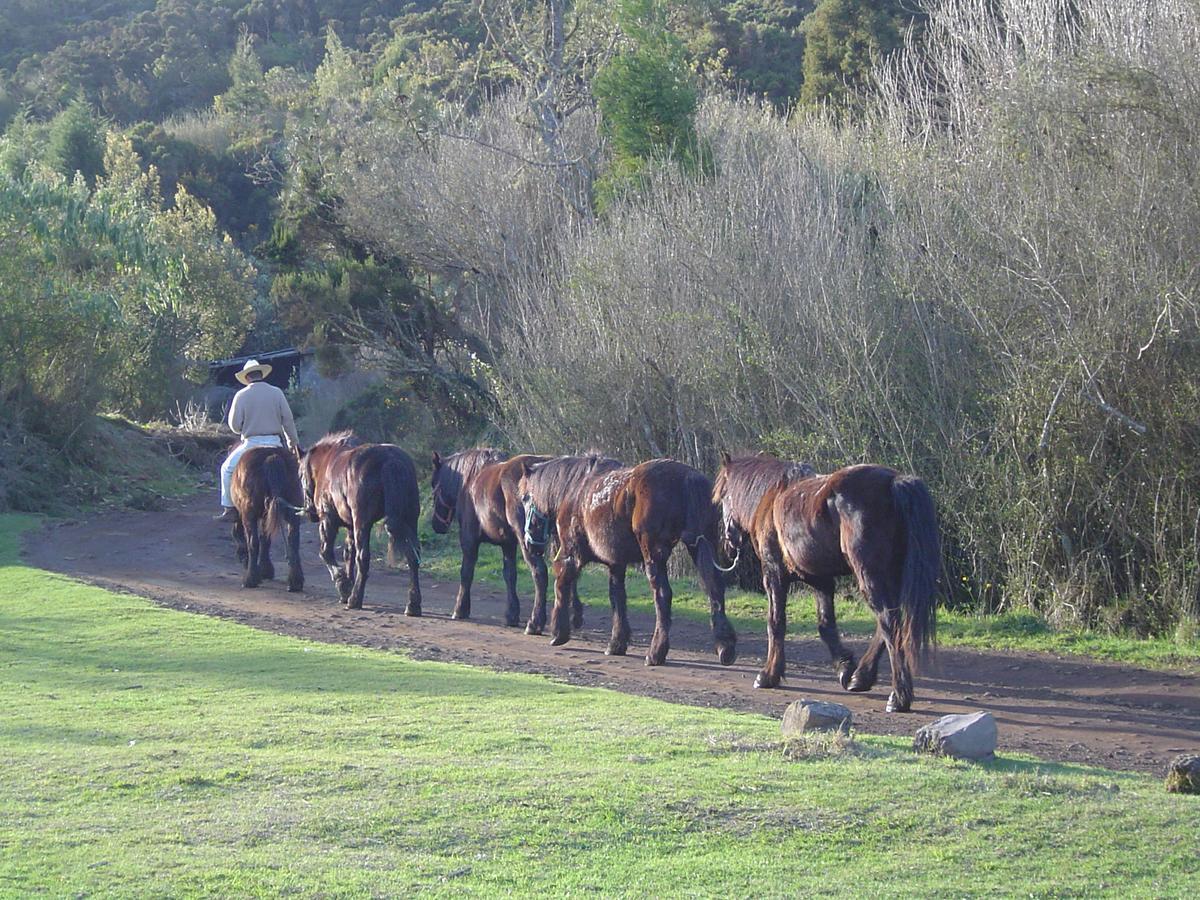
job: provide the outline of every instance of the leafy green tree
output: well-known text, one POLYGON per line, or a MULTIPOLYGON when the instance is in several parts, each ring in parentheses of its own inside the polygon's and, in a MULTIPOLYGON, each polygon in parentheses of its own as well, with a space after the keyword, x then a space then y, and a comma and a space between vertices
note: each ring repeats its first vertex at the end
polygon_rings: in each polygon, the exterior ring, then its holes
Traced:
POLYGON ((45 161, 50 168, 70 179, 78 171, 91 186, 103 171, 105 127, 87 102, 81 99, 76 99, 51 121, 47 136, 45 161))
POLYGON ((702 165, 702 150, 694 122, 700 98, 694 75, 689 68, 681 41, 667 28, 666 7, 660 0, 623 0, 618 6, 618 19, 630 45, 614 56, 597 74, 592 84, 604 127, 612 143, 611 169, 598 186, 598 196, 602 204, 622 185, 634 180, 651 160, 673 155, 687 171, 697 171, 702 165))
POLYGON ((828 102, 836 106, 854 105, 870 85, 870 72, 875 63, 901 46, 907 29, 924 17, 909 0, 823 0, 804 21, 803 28, 806 38, 803 67, 804 77, 800 100, 807 104, 828 102))

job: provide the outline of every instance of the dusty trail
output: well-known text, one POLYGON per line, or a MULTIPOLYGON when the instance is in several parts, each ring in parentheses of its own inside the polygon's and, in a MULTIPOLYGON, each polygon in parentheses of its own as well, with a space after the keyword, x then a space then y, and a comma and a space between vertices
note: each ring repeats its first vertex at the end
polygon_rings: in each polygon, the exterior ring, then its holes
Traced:
MULTIPOLYGON (((883 713, 887 693, 886 656, 877 688, 867 695, 847 694, 835 684, 824 646, 816 639, 789 639, 789 672, 783 688, 768 692, 751 687, 766 647, 762 633, 739 634, 739 662, 726 669, 716 664, 706 627, 677 619, 667 666, 647 670, 642 660, 653 619, 631 614, 635 634, 628 658, 604 657, 609 625, 607 607, 588 607, 585 626, 565 647, 552 648, 547 637, 530 637, 503 625, 502 591, 480 583, 473 592, 473 620, 464 623, 448 619, 457 584, 423 578, 425 617, 411 620, 403 616, 408 573, 373 565, 363 611, 343 611, 316 553, 315 527, 303 529, 302 550, 307 582, 305 594, 288 594, 281 582, 270 582, 255 591, 243 591, 226 528, 210 521, 210 504, 197 497, 159 512, 124 511, 100 515, 87 521, 54 524, 26 542, 26 557, 33 565, 151 598, 173 608, 228 618, 265 630, 318 640, 408 651, 413 657, 478 664, 500 670, 542 673, 574 684, 597 685, 685 704, 723 707, 780 716, 788 703, 800 697, 838 700, 853 709, 857 726, 865 732, 910 735, 924 722, 945 714, 985 709, 994 713, 1000 725, 1000 752, 1020 751, 1051 760, 1096 764, 1111 768, 1161 772, 1166 762, 1179 752, 1200 750, 1200 677, 1041 654, 942 649, 934 669, 917 677, 913 713, 902 716, 883 713)), ((850 642, 861 653, 866 642, 850 642)))

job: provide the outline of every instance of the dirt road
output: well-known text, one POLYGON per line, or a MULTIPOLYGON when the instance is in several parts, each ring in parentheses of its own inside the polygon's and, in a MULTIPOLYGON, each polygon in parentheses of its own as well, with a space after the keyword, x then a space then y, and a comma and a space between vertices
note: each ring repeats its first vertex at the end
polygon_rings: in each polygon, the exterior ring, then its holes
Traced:
MULTIPOLYGON (((751 687, 766 647, 763 633, 739 634, 739 660, 730 669, 717 665, 706 628, 678 619, 672 632, 672 649, 667 666, 647 670, 642 659, 653 620, 633 615, 634 639, 628 658, 604 657, 609 627, 608 605, 588 607, 585 626, 565 647, 551 648, 548 637, 531 637, 503 625, 502 591, 489 584, 476 585, 471 622, 449 619, 456 585, 424 578, 424 618, 404 618, 407 573, 373 566, 363 611, 343 611, 316 553, 315 527, 304 528, 302 553, 308 583, 304 594, 288 594, 280 581, 243 591, 226 528, 211 522, 210 504, 194 498, 158 512, 127 511, 100 515, 88 521, 53 524, 25 546, 30 564, 144 596, 174 608, 232 619, 260 629, 318 640, 403 650, 415 657, 477 664, 500 670, 542 673, 574 684, 597 685, 685 704, 724 707, 779 716, 790 702, 801 697, 842 701, 854 711, 856 726, 864 732, 910 735, 922 724, 942 715, 986 709, 998 719, 1001 751, 1030 753, 1045 759, 1095 764, 1111 768, 1161 772, 1167 760, 1182 751, 1200 752, 1200 677, 1038 654, 941 649, 932 670, 917 677, 913 713, 890 716, 883 711, 888 689, 885 660, 877 689, 865 695, 843 693, 832 676, 824 646, 815 638, 789 640, 789 672, 783 688, 767 692, 751 687)), ((851 642, 858 653, 866 644, 851 642)))

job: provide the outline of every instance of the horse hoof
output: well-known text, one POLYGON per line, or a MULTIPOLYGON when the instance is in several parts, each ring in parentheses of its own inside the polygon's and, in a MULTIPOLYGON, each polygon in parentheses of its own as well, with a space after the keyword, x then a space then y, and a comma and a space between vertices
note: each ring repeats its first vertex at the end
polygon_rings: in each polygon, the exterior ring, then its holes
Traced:
POLYGON ((885 708, 887 713, 905 713, 910 712, 911 702, 902 705, 893 691, 889 696, 889 698, 885 708))
POLYGON ((470 618, 469 613, 458 611, 460 610, 456 610, 452 613, 451 618, 455 620, 467 620, 470 618))
POLYGON ((584 622, 582 613, 577 614, 573 615, 572 620, 572 624, 573 628, 578 629, 582 627, 584 622))
POLYGON ((405 616, 410 617, 422 617, 422 608, 419 606, 409 605, 405 610, 405 616))
POLYGON ((302 581, 298 583, 289 583, 289 584, 287 589, 289 593, 298 593, 303 592, 304 585, 302 581))
POLYGON ((756 677, 754 684, 754 688, 774 689, 780 684, 780 677, 771 675, 761 671, 756 677))
POLYGON ((560 646, 566 644, 570 639, 570 635, 561 635, 555 634, 550 641, 551 646, 560 646))
POLYGON ((870 691, 874 685, 875 678, 860 677, 857 673, 850 678, 849 683, 844 685, 845 689, 849 692, 861 693, 870 691))
POLYGON ((275 573, 273 569, 267 569, 263 571, 262 578, 265 580, 275 580, 275 573))
POLYGON ((737 656, 736 645, 723 645, 717 647, 717 654, 719 662, 722 666, 727 666, 732 665, 735 661, 737 656))
POLYGON ((618 645, 611 645, 605 649, 605 656, 625 656, 627 652, 627 647, 618 645))
POLYGON ((526 625, 525 634, 531 636, 540 636, 543 632, 543 627, 530 622, 530 623, 526 625))
POLYGON ((505 626, 512 628, 519 627, 520 624, 519 619, 506 617, 505 622, 505 626))
POLYGON ((668 654, 666 650, 657 653, 652 651, 646 655, 645 665, 648 667, 660 666, 664 664, 668 654))
POLYGON ((243 581, 242 587, 246 589, 254 589, 260 586, 260 582, 249 582, 243 581))

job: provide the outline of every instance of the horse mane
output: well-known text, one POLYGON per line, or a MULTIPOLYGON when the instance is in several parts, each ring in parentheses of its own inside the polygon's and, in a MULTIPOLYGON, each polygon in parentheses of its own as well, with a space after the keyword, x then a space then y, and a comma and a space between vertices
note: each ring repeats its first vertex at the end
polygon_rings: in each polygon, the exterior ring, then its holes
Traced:
POLYGON ((463 484, 469 481, 485 466, 508 459, 508 454, 496 448, 484 447, 486 448, 473 448, 457 452, 443 459, 442 464, 443 468, 447 468, 459 476, 463 484))
POLYGON ((749 525, 760 502, 771 489, 789 484, 794 481, 817 475, 815 469, 809 464, 782 460, 764 453, 730 459, 722 465, 713 487, 713 501, 724 506, 727 513, 733 520, 743 526, 749 525))
POLYGON ((363 441, 351 430, 341 430, 343 431, 329 433, 320 438, 318 441, 311 446, 310 450, 320 447, 329 447, 346 448, 360 445, 363 441))
POLYGON ((529 469, 530 474, 527 483, 531 498, 536 506, 545 513, 552 514, 564 500, 576 495, 593 476, 622 468, 624 464, 613 458, 597 454, 579 456, 561 456, 533 465, 529 469))

